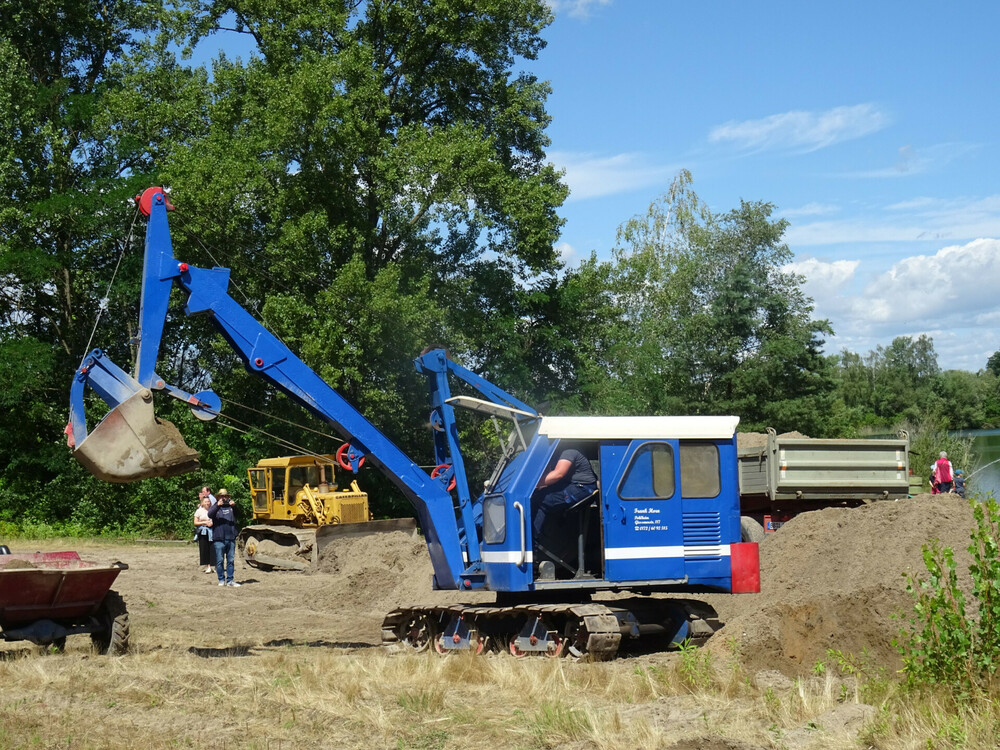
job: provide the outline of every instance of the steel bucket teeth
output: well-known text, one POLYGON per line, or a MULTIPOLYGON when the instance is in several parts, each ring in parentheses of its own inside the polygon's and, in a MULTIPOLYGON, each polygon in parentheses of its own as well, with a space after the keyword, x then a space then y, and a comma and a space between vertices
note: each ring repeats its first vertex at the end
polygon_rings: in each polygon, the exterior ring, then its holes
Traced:
POLYGON ((199 468, 199 454, 188 447, 177 428, 170 421, 157 419, 154 414, 151 391, 143 389, 109 412, 100 423, 74 451, 73 456, 96 477, 107 482, 125 483, 152 477, 166 477, 193 471, 199 468))

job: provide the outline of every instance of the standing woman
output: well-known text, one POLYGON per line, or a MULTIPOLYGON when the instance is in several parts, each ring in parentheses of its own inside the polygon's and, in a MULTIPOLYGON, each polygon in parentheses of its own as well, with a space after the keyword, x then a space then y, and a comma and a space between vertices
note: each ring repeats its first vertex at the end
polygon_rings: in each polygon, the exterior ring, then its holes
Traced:
POLYGON ((204 573, 212 573, 214 561, 213 537, 212 530, 213 522, 208 513, 211 504, 209 496, 202 496, 199 505, 194 514, 194 524, 199 547, 199 564, 205 566, 204 573))

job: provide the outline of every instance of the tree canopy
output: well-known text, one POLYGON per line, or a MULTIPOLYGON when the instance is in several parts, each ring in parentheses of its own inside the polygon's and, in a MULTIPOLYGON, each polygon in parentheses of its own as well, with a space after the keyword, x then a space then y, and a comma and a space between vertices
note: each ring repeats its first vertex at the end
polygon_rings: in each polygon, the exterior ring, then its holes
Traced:
POLYGON ((824 429, 833 391, 829 368, 821 354, 822 335, 831 332, 828 323, 811 319, 812 306, 801 290, 801 278, 784 270, 792 255, 782 239, 787 223, 770 217, 774 207, 767 203, 742 201, 738 208, 717 216, 692 191, 690 173, 680 172, 669 192, 653 203, 645 215, 634 216, 620 227, 617 246, 610 261, 600 261, 594 255, 571 281, 571 285, 601 289, 600 311, 593 314, 588 339, 585 389, 592 394, 591 406, 599 411, 638 414, 689 414, 730 413, 740 415, 746 429, 779 428, 818 431, 824 429))
MULTIPOLYGON (((127 370, 134 355, 143 230, 132 199, 149 185, 166 186, 178 210, 170 215, 175 254, 193 265, 230 267, 232 295, 417 461, 431 460, 424 388, 410 362, 427 344, 445 345, 457 360, 548 413, 633 414, 737 414, 745 429, 794 429, 814 435, 842 435, 918 417, 933 418, 942 428, 1000 423, 995 362, 979 374, 940 372, 930 339, 900 339, 865 355, 822 356, 829 323, 815 319, 783 239, 787 225, 766 201, 743 201, 730 211, 712 213, 697 196, 687 171, 645 212, 622 223, 613 255, 565 269, 555 251, 567 187, 546 158, 549 86, 530 72, 552 14, 545 0, 354 0, 144 3, 12 0, 0 16, 0 371, 0 524, 61 523, 65 529, 174 531, 186 528, 198 486, 223 483, 238 495, 248 466, 293 444, 330 453, 341 439, 248 373, 205 318, 184 317, 178 298, 170 310, 159 374, 184 390, 216 389, 242 432, 191 420, 181 403, 159 403, 203 458, 203 473, 115 487, 94 480, 70 459, 62 437, 70 377, 89 347, 99 346, 127 370), (253 42, 246 59, 221 54, 208 65, 192 65, 184 55, 219 34, 239 34, 253 42)), ((374 472, 365 473, 366 485, 382 515, 407 511, 374 472)), ((486 463, 493 439, 473 422, 464 438, 472 461, 486 463)))

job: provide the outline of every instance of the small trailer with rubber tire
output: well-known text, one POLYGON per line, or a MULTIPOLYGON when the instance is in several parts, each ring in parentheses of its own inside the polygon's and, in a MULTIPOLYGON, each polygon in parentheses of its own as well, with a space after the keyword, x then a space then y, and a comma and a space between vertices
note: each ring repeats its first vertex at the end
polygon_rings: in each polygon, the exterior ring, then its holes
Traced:
POLYGON ((82 560, 77 552, 10 553, 5 546, 0 546, 0 638, 6 641, 28 641, 37 645, 63 649, 68 635, 89 634, 96 650, 103 654, 118 655, 128 651, 129 625, 126 605, 121 596, 111 588, 119 573, 128 566, 123 563, 104 564, 82 560))
POLYGON ((895 500, 907 497, 910 491, 909 468, 909 440, 906 432, 900 432, 897 438, 881 439, 821 439, 781 436, 769 427, 766 442, 763 446, 741 447, 738 451, 738 460, 742 534, 744 541, 759 541, 799 513, 829 507, 853 507, 879 500, 895 500))

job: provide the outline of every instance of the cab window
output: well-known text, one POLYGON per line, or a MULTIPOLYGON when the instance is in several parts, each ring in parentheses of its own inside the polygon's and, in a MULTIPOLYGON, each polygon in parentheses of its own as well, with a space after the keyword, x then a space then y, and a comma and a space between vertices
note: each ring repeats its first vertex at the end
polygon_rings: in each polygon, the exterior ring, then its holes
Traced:
POLYGON ((721 487, 719 450, 717 445, 710 443, 688 443, 682 442, 679 447, 680 463, 680 480, 683 498, 713 498, 719 495, 721 487))
POLYGON ((292 467, 289 470, 289 497, 288 502, 291 504, 295 503, 296 495, 307 484, 314 489, 319 485, 319 469, 314 465, 292 467))
POLYGON ((675 491, 674 452, 672 447, 665 443, 646 443, 634 453, 619 485, 618 494, 620 498, 632 500, 665 499, 672 497, 675 491))

